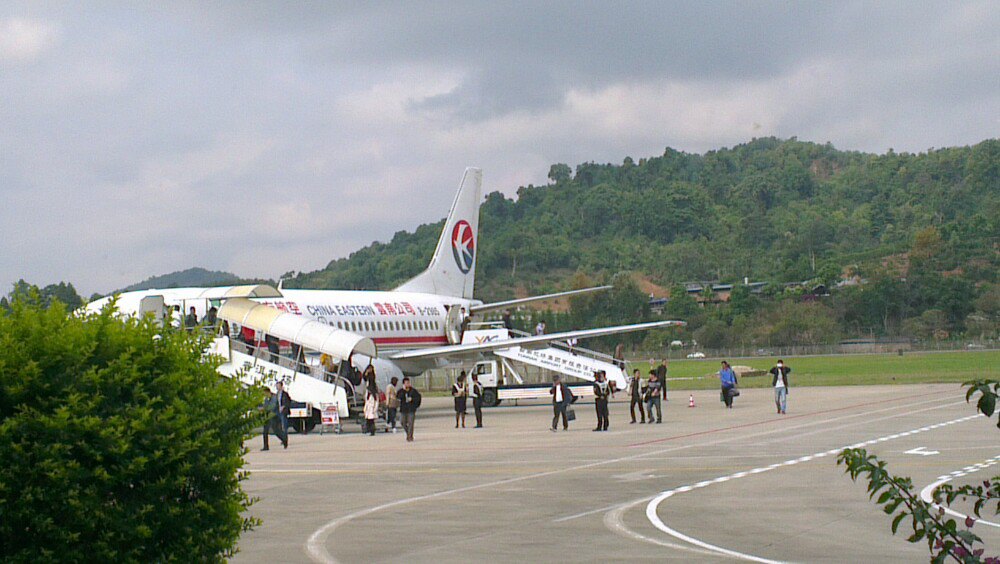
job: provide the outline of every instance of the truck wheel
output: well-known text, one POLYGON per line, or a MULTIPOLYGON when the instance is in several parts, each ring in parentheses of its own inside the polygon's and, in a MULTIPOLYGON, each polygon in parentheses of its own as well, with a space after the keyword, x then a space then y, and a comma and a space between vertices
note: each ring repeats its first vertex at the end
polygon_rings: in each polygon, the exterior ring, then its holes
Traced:
POLYGON ((305 435, 312 431, 321 420, 321 415, 319 410, 313 409, 313 416, 304 422, 305 428, 305 435))
POLYGON ((491 388, 484 390, 483 395, 483 403, 488 407, 493 407, 501 403, 497 396, 497 390, 491 388))

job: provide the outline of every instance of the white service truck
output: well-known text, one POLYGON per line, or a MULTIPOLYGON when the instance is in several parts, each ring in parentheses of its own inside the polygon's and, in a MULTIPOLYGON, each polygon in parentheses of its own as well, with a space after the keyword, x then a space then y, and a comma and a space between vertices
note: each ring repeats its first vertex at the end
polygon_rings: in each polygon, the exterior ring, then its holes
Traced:
MULTIPOLYGON (((475 363, 471 374, 478 376, 479 383, 484 387, 484 406, 495 406, 504 400, 541 399, 550 397, 551 382, 527 384, 514 367, 514 363, 533 366, 561 375, 574 394, 579 397, 592 396, 594 375, 598 371, 604 371, 609 381, 617 389, 624 389, 627 383, 623 362, 617 361, 607 355, 566 343, 554 341, 538 348, 516 346, 492 351, 488 359, 475 363)), ((525 334, 506 329, 495 323, 476 324, 464 333, 462 343, 498 342, 525 334)))
MULTIPOLYGON (((473 367, 472 374, 477 376, 480 384, 484 387, 483 398, 484 406, 493 407, 505 400, 545 399, 551 397, 549 392, 552 387, 551 383, 524 384, 523 380, 505 359, 500 358, 493 360, 478 361, 473 367)), ((587 397, 593 395, 593 382, 574 382, 566 381, 567 384, 576 397, 587 397)))

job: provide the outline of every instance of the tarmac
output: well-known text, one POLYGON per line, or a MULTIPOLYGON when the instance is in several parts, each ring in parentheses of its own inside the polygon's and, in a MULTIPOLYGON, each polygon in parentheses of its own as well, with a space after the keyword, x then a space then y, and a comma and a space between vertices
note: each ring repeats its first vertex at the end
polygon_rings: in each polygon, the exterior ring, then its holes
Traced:
MULTIPOLYGON (((670 392, 662 424, 630 425, 627 402, 613 402, 609 432, 591 432, 596 422, 593 403, 579 403, 569 431, 550 432, 552 408, 545 403, 484 409, 485 428, 475 430, 471 405, 464 429, 456 429, 450 398, 427 398, 417 416, 415 441, 407 444, 403 432, 365 436, 351 423, 344 434, 291 434, 289 447, 260 452, 260 437, 249 442, 247 492, 258 499, 249 512, 264 523, 242 537, 234 562, 462 562, 476 559, 511 562, 683 561, 928 562, 927 544, 907 542, 908 520, 894 537, 890 532, 891 519, 868 497, 865 482, 854 483, 835 459, 842 448, 860 443, 888 462, 891 473, 912 477, 916 491, 947 478, 954 484, 976 483, 1000 473, 1000 433, 994 423, 978 416, 958 384, 791 389, 787 415, 777 415, 771 390, 745 389, 732 410, 723 409, 718 392, 694 391, 697 408, 688 408, 688 392, 670 392)), ((994 554, 1000 546, 1000 517, 985 515, 973 528, 994 554)))

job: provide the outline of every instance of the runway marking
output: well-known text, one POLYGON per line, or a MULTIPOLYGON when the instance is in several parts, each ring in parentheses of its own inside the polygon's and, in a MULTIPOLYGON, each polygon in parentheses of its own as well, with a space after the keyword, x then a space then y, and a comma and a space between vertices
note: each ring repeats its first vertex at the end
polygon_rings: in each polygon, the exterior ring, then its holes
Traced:
MULTIPOLYGON (((939 391, 903 397, 891 400, 884 400, 868 402, 841 407, 789 416, 777 417, 767 420, 731 426, 723 430, 733 430, 785 421, 843 411, 860 407, 864 407, 874 405, 882 405, 895 402, 933 395, 937 396, 941 395, 939 391)), ((684 438, 698 436, 717 431, 718 430, 708 430, 651 440, 633 444, 628 446, 633 447, 646 446, 652 444, 684 438)))
MULTIPOLYGON (((555 519, 551 522, 560 523, 602 512, 606 512, 619 507, 622 503, 616 503, 608 506, 579 513, 555 519)), ((648 498, 644 498, 635 503, 648 500, 648 498)))
MULTIPOLYGON (((743 553, 708 543, 684 534, 666 525, 660 518, 657 512, 659 505, 667 499, 677 494, 701 488, 710 484, 735 478, 737 473, 705 482, 700 482, 687 489, 677 488, 663 492, 654 498, 647 504, 646 511, 647 519, 659 530, 673 537, 701 548, 738 559, 773 564, 777 561, 743 553)), ((840 448, 794 459, 748 471, 752 474, 769 471, 782 466, 790 466, 822 456, 828 456, 834 452, 838 452, 848 448, 858 448, 884 442, 888 437, 880 437, 840 448)), ((939 428, 975 419, 983 415, 976 414, 921 428, 918 432, 939 428)), ((897 432, 896 437, 901 436, 897 432)))
MULTIPOLYGON (((708 446, 748 437, 733 436, 706 443, 683 445, 601 461, 484 483, 479 483, 467 486, 414 497, 401 499, 356 511, 332 520, 315 530, 308 538, 305 545, 308 556, 315 561, 334 564, 338 562, 329 552, 325 545, 326 538, 341 525, 355 519, 395 507, 481 489, 488 488, 585 469, 658 455, 689 448, 708 446)), ((760 436, 790 431, 798 428, 869 415, 870 412, 848 415, 831 419, 809 422, 797 426, 769 429, 749 436, 760 436)), ((841 408, 799 415, 772 421, 786 421, 790 419, 818 415, 871 405, 877 402, 867 402, 841 408)), ((715 429, 684 436, 697 436, 727 431, 752 425, 739 426, 715 429)), ((915 395, 879 403, 888 403, 933 395, 939 396, 940 392, 915 395)), ((877 411, 886 411, 910 407, 910 404, 885 408, 877 411)), ((672 543, 665 543, 655 540, 648 540, 655 544, 674 547, 672 543)), ((633 532, 631 537, 645 540, 648 538, 633 532)), ((930 403, 952 398, 939 398, 920 403, 930 403)), ((938 407, 946 407, 954 404, 946 404, 938 407)), ((669 441, 682 436, 668 438, 669 441)), ((692 550, 691 546, 684 549, 692 550)))
MULTIPOLYGON (((935 507, 942 508, 948 514, 963 519, 970 516, 954 510, 949 507, 934 503, 933 495, 937 488, 945 483, 957 478, 971 474, 1000 463, 1000 454, 980 463, 968 466, 959 471, 955 471, 945 475, 939 476, 938 479, 921 490, 920 495, 921 499, 935 507)), ((982 519, 976 518, 976 523, 998 528, 1000 528, 1000 524, 982 519)))
MULTIPOLYGON (((934 400, 919 402, 906 406, 895 406, 861 414, 855 414, 822 421, 822 423, 826 423, 863 416, 869 416, 874 413, 878 413, 900 409, 902 407, 910 407, 943 401, 939 398, 934 400)), ((590 515, 618 507, 618 503, 602 508, 583 512, 559 518, 552 521, 554 522, 563 522, 590 515)), ((871 419, 864 423, 869 423, 931 410, 962 404, 964 402, 954 402, 917 411, 913 411, 903 414, 899 414, 883 418, 871 419)), ((725 442, 725 440, 699 445, 687 445, 660 452, 666 452, 689 448, 696 446, 707 446, 721 442, 725 442)), ((771 469, 768 467, 751 470, 745 473, 739 472, 741 478, 748 474, 755 474, 771 469)), ((850 424, 837 427, 825 427, 822 431, 827 432, 848 427, 850 424)), ((819 455, 824 456, 839 453, 841 449, 832 449, 819 455)), ((694 486, 684 486, 677 491, 689 491, 694 486)), ((810 432, 796 435, 796 438, 804 436, 809 436, 816 433, 810 432)), ((773 434, 775 430, 759 433, 759 435, 773 434)), ((686 468, 686 470, 697 470, 705 468, 686 468)), ((694 457, 682 457, 685 458, 701 458, 704 456, 696 456, 694 457)), ((776 468, 782 464, 777 463, 771 466, 776 468)), ((647 500, 652 499, 652 495, 643 499, 647 500)), ((678 457, 665 457, 665 459, 674 459, 678 457)), ((648 458, 647 456, 646 460, 656 460, 656 458, 648 458)), ((711 458, 721 457, 712 455, 711 458)), ((790 429, 783 429, 784 432, 790 429)), ((806 424, 798 427, 810 425, 806 424)))
POLYGON ((629 539, 645 542, 668 548, 710 556, 716 556, 716 553, 686 545, 671 542, 653 538, 643 535, 632 530, 625 526, 622 517, 624 512, 639 504, 648 501, 650 497, 646 497, 622 504, 620 503, 609 507, 610 511, 605 514, 603 521, 606 527, 614 533, 629 539))
MULTIPOLYGON (((856 414, 823 421, 824 423, 862 416, 869 416, 874 413, 878 413, 895 410, 901 407, 909 407, 940 402, 940 399, 920 402, 906 406, 896 406, 862 414, 856 414)), ((553 520, 554 524, 568 521, 617 508, 620 504, 615 504, 605 507, 558 518, 553 520)), ((869 423, 923 412, 956 405, 960 405, 965 402, 961 401, 875 419, 870 419, 864 423, 869 423)), ((779 467, 783 463, 775 463, 768 467, 758 468, 733 474, 731 478, 740 478, 750 474, 755 474, 779 467)), ((839 453, 842 449, 837 448, 814 455, 809 455, 809 459, 823 457, 839 453)), ((678 493, 689 491, 695 487, 705 487, 697 484, 693 486, 683 486, 677 489, 678 493)), ((699 458, 706 458, 700 455, 691 457, 663 457, 664 460, 699 458)), ((669 450, 677 450, 689 448, 696 446, 706 446, 724 441, 700 445, 688 445, 669 450)), ((843 425, 838 427, 825 427, 824 431, 838 430, 852 425, 843 425)), ((729 457, 713 455, 707 458, 746 458, 746 456, 729 457)), ((810 432, 796 435, 795 437, 810 436, 816 433, 810 432)), ((708 468, 685 468, 685 470, 703 470, 708 468)), ((773 431, 766 431, 758 435, 773 434, 773 431)), ((648 496, 641 501, 649 501, 654 496, 648 496)), ((644 458, 648 460, 657 460, 657 458, 644 458)))

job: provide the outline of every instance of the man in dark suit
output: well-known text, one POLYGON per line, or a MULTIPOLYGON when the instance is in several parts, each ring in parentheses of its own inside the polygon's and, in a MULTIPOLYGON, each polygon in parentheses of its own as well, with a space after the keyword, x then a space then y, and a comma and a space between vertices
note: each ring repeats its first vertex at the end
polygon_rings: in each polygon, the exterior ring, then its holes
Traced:
POLYGON ((478 380, 478 375, 472 374, 472 381, 471 390, 473 397, 473 404, 476 420, 476 428, 482 428, 482 411, 484 399, 483 397, 484 389, 478 380))
POLYGON ((573 400, 573 395, 569 387, 562 383, 560 377, 557 375, 553 377, 553 387, 550 389, 550 393, 553 397, 553 409, 554 415, 551 430, 556 433, 559 418, 562 417, 563 430, 568 430, 568 426, 567 409, 573 400))
POLYGON ((603 370, 596 373, 593 388, 595 399, 595 405, 597 417, 597 426, 593 431, 607 431, 609 428, 609 398, 614 395, 614 390, 606 379, 606 374, 603 370))
POLYGON ((287 449, 288 445, 288 418, 290 414, 290 407, 291 399, 289 395, 284 389, 283 382, 280 381, 276 383, 276 406, 280 425, 281 433, 278 437, 282 438, 283 447, 287 449))
POLYGON ((406 441, 413 442, 413 437, 416 411, 420 406, 422 399, 421 394, 412 385, 409 377, 403 377, 403 388, 398 392, 399 408, 402 425, 406 433, 406 441))
POLYGON ((280 342, 277 337, 267 334, 265 336, 265 342, 267 349, 269 352, 269 362, 274 363, 278 363, 278 359, 280 352, 280 342))
POLYGON ((666 359, 662 359, 660 363, 656 368, 657 381, 660 383, 661 389, 661 396, 663 401, 667 401, 667 373, 668 371, 666 359))
POLYGON ((263 433, 263 451, 269 450, 269 436, 272 431, 283 444, 284 448, 288 447, 287 428, 287 418, 290 411, 290 398, 287 393, 283 389, 283 385, 279 382, 276 387, 278 393, 267 392, 268 397, 266 399, 263 406, 267 416, 264 424, 263 433))

